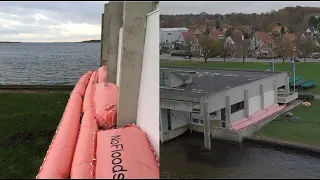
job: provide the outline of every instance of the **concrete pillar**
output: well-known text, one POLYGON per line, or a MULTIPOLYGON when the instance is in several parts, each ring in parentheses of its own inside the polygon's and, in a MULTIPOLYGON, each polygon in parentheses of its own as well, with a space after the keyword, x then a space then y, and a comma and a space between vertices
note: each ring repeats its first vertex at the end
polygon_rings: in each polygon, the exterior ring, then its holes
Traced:
POLYGON ((263 84, 260 84, 260 91, 261 105, 261 109, 262 111, 265 107, 264 106, 265 99, 264 92, 264 88, 263 84))
POLYGON ((109 25, 110 20, 109 9, 109 4, 105 4, 104 11, 103 25, 102 30, 102 42, 101 49, 102 57, 100 62, 100 66, 105 65, 107 61, 108 51, 108 43, 110 32, 109 34, 110 27, 110 23, 109 25))
POLYGON ((202 119, 204 122, 204 145, 206 149, 211 149, 211 138, 209 116, 208 108, 208 104, 207 97, 201 97, 200 102, 200 111, 202 118, 202 119))
POLYGON ((123 5, 123 37, 122 52, 120 66, 121 69, 120 74, 119 90, 118 111, 118 118, 117 128, 122 127, 128 124, 136 123, 139 94, 141 73, 142 67, 143 55, 144 43, 146 28, 146 15, 152 11, 154 6, 152 2, 143 2, 125 1, 123 5))
POLYGON ((118 55, 119 39, 119 31, 120 29, 123 25, 123 2, 109 2, 109 18, 110 16, 109 23, 109 33, 110 35, 108 39, 108 51, 106 64, 107 68, 107 81, 116 84, 117 74, 118 55))
POLYGON ((210 149, 211 149, 211 135, 210 131, 211 131, 210 125, 210 121, 208 117, 209 114, 208 109, 208 103, 206 103, 208 102, 204 103, 204 117, 203 115, 204 119, 204 138, 205 148, 210 149))
POLYGON ((104 15, 103 13, 101 19, 102 17, 101 21, 102 19, 101 26, 101 48, 100 52, 101 50, 100 59, 100 64, 102 62, 102 58, 103 46, 103 36, 104 32, 103 34, 104 26, 104 15))
POLYGON ((248 90, 244 90, 244 115, 247 119, 249 116, 249 95, 248 90))
POLYGON ((278 103, 278 94, 276 80, 275 78, 273 81, 274 98, 274 102, 277 103, 278 103))
POLYGON ((161 143, 163 143, 168 140, 168 124, 167 109, 161 108, 160 109, 160 130, 161 128, 160 135, 160 139, 161 143))
POLYGON ((286 76, 285 79, 285 95, 288 96, 290 95, 290 91, 289 80, 289 76, 286 76))
POLYGON ((225 111, 226 125, 226 129, 228 129, 228 131, 231 127, 231 110, 230 97, 228 96, 225 97, 226 104, 225 111))

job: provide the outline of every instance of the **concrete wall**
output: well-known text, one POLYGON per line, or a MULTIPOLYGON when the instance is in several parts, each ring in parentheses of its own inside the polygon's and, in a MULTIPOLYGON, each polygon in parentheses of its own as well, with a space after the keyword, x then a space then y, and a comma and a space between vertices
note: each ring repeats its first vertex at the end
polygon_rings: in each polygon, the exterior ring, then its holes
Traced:
POLYGON ((147 134, 150 141, 158 156, 159 156, 159 134, 160 136, 159 127, 159 104, 160 99, 159 94, 159 30, 159 9, 147 15, 147 23, 143 55, 143 60, 142 65, 140 86, 139 93, 137 113, 137 118, 136 122, 143 131, 147 134))
POLYGON ((260 110, 261 110, 261 96, 259 95, 254 97, 253 97, 249 99, 249 116, 260 110))
POLYGON ((239 111, 232 114, 231 113, 231 117, 230 120, 233 121, 238 120, 245 117, 244 112, 244 110, 241 110, 239 111))
POLYGON ((174 110, 170 110, 171 124, 171 128, 172 130, 188 125, 190 121, 190 112, 174 110))
POLYGON ((264 93, 265 98, 264 101, 264 107, 266 108, 270 106, 275 103, 277 102, 274 102, 274 91, 272 90, 269 91, 264 93))
MULTIPOLYGON (((208 98, 208 111, 211 112, 216 111, 222 109, 226 107, 226 102, 225 98, 228 94, 230 97, 230 105, 240 102, 244 100, 244 90, 247 89, 248 91, 248 95, 249 99, 253 97, 258 96, 260 93, 260 84, 263 84, 264 92, 267 92, 273 89, 273 80, 276 79, 276 83, 277 87, 280 87, 285 85, 285 78, 287 75, 286 71, 282 73, 278 74, 268 77, 264 79, 258 80, 251 83, 240 86, 223 91, 209 95, 208 98)), ((258 106, 261 107, 261 105, 258 106)))

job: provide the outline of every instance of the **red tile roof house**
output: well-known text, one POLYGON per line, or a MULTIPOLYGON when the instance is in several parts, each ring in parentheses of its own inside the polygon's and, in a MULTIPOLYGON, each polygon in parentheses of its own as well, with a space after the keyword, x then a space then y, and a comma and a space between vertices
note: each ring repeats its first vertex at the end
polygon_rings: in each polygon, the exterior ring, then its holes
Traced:
POLYGON ((183 46, 187 46, 185 45, 191 44, 191 50, 192 52, 196 52, 198 50, 198 46, 199 44, 198 40, 196 36, 193 32, 182 32, 180 36, 179 41, 183 46))
POLYGON ((270 34, 263 32, 255 32, 255 33, 251 39, 250 38, 250 43, 249 48, 251 52, 252 50, 252 56, 263 57, 273 57, 274 49, 275 45, 274 36, 273 36, 270 34))
POLYGON ((221 31, 214 30, 210 32, 209 36, 211 36, 213 40, 223 40, 224 38, 224 33, 225 32, 221 31))
POLYGON ((243 34, 242 36, 229 36, 226 40, 224 45, 227 46, 231 47, 231 51, 229 53, 231 56, 236 57, 242 57, 242 55, 244 52, 244 50, 246 54, 248 54, 249 46, 249 40, 245 39, 244 38, 243 34), (244 49, 245 48, 247 49, 244 49))

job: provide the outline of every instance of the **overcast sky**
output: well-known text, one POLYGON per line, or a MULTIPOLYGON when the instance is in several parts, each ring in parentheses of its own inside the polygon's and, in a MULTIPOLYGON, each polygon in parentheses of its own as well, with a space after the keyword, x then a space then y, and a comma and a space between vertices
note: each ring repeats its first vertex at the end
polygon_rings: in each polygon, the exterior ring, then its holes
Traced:
POLYGON ((93 2, 95 1, 84 1, 74 2, 62 1, 34 2, 0 1, 0 41, 38 42, 70 42, 94 39, 100 39, 101 35, 101 15, 104 10, 104 5, 107 1, 93 2))
POLYGON ((176 1, 160 1, 160 10, 161 14, 187 14, 191 13, 195 14, 205 12, 210 14, 214 14, 218 13, 222 14, 233 13, 258 13, 265 12, 273 10, 271 9, 277 10, 285 7, 292 6, 294 7, 298 5, 301 6, 320 7, 320 1, 186 1, 182 2, 176 1))

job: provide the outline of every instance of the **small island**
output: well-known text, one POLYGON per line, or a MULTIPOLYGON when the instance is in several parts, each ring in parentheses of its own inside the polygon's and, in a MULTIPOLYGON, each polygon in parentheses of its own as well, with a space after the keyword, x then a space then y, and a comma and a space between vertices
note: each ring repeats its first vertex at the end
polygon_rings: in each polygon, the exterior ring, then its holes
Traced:
POLYGON ((98 43, 99 42, 100 44, 101 40, 86 40, 88 41, 83 41, 78 43, 98 43))

